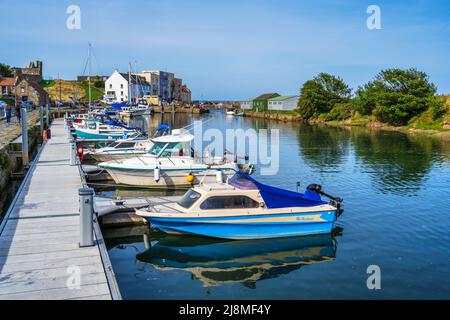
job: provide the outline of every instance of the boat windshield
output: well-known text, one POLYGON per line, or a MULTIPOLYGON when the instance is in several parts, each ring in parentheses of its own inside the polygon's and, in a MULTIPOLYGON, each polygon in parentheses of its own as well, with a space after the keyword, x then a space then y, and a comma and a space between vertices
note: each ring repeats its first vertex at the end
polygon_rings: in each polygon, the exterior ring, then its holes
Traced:
POLYGON ((186 192, 182 198, 178 201, 177 202, 179 205, 187 209, 188 209, 200 198, 200 194, 192 189, 190 189, 190 190, 186 192))
POLYGON ((165 146, 168 143, 163 143, 159 142, 157 143, 156 143, 150 148, 149 153, 151 155, 157 156, 165 146))
POLYGON ((190 154, 190 146, 189 142, 174 142, 172 143, 156 142, 149 151, 149 154, 156 156, 160 154, 160 157, 170 157, 185 156, 189 156, 190 154), (162 152, 161 154, 161 150, 163 150, 162 152))

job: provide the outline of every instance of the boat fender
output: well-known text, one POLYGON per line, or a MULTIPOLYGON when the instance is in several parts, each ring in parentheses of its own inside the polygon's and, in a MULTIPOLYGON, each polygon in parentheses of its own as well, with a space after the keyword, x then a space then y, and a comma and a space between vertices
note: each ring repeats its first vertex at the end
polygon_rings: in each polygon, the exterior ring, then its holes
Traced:
POLYGON ((186 180, 191 184, 194 182, 195 178, 195 177, 192 173, 191 171, 186 177, 186 180))
POLYGON ((83 145, 79 145, 77 148, 77 155, 80 159, 82 162, 84 159, 84 149, 83 145))
POLYGON ((160 168, 157 166, 154 170, 154 180, 158 183, 160 179, 160 168))

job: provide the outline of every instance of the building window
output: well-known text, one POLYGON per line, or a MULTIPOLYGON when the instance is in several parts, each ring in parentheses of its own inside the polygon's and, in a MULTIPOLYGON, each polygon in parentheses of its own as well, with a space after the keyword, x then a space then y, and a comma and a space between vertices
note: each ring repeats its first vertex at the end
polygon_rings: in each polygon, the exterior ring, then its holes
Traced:
POLYGON ((123 89, 123 84, 121 84, 121 89, 123 89))
POLYGON ((112 89, 112 84, 109 84, 109 88, 112 89))

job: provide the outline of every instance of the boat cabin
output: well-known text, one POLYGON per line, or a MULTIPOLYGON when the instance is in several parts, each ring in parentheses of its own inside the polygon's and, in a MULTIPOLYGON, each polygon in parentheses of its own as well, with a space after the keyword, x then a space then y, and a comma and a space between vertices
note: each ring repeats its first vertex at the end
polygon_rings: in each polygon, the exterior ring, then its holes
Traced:
POLYGON ((237 215, 245 213, 260 212, 268 211, 273 212, 280 211, 284 212, 289 211, 295 212, 299 207, 303 207, 308 212, 308 207, 315 211, 318 206, 322 206, 324 210, 329 210, 331 207, 325 202, 321 200, 319 195, 309 190, 304 194, 267 186, 259 183, 247 175, 241 173, 237 173, 226 183, 219 182, 213 183, 202 183, 192 188, 178 201, 169 209, 167 203, 163 209, 165 212, 182 213, 193 213, 198 212, 208 215, 215 215, 223 211, 228 215, 237 215))
POLYGON ((171 135, 166 135, 151 139, 154 144, 147 154, 157 157, 193 157, 193 151, 191 145, 194 136, 188 133, 187 130, 179 129, 173 129, 171 135))

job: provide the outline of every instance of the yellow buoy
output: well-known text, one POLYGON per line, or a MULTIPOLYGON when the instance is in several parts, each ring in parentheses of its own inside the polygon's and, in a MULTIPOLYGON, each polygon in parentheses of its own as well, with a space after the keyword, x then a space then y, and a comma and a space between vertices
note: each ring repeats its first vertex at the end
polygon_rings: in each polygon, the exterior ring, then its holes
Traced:
POLYGON ((193 183, 195 179, 195 176, 191 173, 189 173, 186 177, 186 179, 189 183, 193 183))

